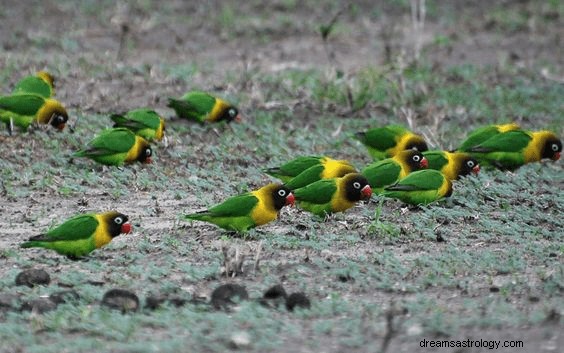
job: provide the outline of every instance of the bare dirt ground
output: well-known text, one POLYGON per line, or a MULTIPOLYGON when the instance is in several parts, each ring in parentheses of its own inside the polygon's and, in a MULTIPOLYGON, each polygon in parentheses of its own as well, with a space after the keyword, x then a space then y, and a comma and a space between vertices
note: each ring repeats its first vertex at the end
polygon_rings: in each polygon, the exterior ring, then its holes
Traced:
MULTIPOLYGON (((217 270, 209 275, 187 275, 187 268, 211 268, 222 261, 221 249, 227 244, 241 249, 253 258, 263 238, 285 237, 265 245, 261 255, 262 272, 252 272, 253 260, 246 261, 247 274, 231 280, 248 286, 256 297, 274 277, 290 291, 305 290, 313 301, 326 302, 338 295, 338 304, 347 303, 349 309, 335 308, 330 323, 355 322, 361 342, 342 343, 343 328, 320 328, 321 314, 308 325, 308 318, 273 314, 286 325, 296 324, 302 331, 285 337, 282 328, 275 338, 284 343, 271 351, 287 352, 368 352, 386 350, 393 352, 480 352, 484 349, 421 349, 421 338, 524 340, 525 349, 499 349, 508 352, 557 352, 564 346, 562 331, 562 286, 546 295, 540 272, 562 272, 562 166, 550 165, 542 178, 552 179, 553 206, 544 218, 540 203, 531 206, 539 215, 531 221, 531 229, 541 227, 554 236, 532 240, 533 247, 557 249, 545 261, 524 259, 523 277, 531 281, 522 292, 506 296, 507 308, 498 306, 498 290, 512 281, 503 271, 470 275, 472 266, 459 259, 461 276, 472 281, 463 287, 430 283, 422 293, 392 282, 387 289, 371 287, 374 281, 362 284, 364 274, 391 269, 365 260, 391 253, 404 265, 425 256, 442 256, 446 250, 443 243, 433 241, 410 220, 401 221, 404 210, 396 203, 383 211, 398 218, 403 232, 412 233, 404 240, 374 240, 365 233, 373 214, 359 211, 328 221, 330 231, 310 221, 310 217, 294 209, 282 211, 281 220, 254 234, 258 239, 228 239, 213 226, 181 222, 178 215, 201 209, 203 203, 221 200, 247 182, 254 187, 267 180, 258 176, 269 159, 258 153, 262 147, 233 145, 223 160, 213 160, 212 150, 204 145, 225 143, 219 135, 231 132, 260 142, 263 130, 201 128, 173 120, 170 147, 158 155, 159 171, 136 166, 120 175, 79 160, 68 166, 68 152, 104 123, 94 120, 107 113, 150 105, 170 119, 165 98, 198 88, 244 98, 241 107, 251 125, 259 120, 253 112, 295 102, 296 94, 283 101, 273 100, 265 82, 253 78, 282 74, 287 70, 315 70, 352 77, 365 68, 413 58, 415 41, 421 41, 421 55, 431 67, 447 67, 465 64, 480 67, 510 66, 547 79, 547 85, 564 80, 564 21, 546 5, 523 1, 504 1, 494 6, 489 1, 430 3, 424 27, 415 36, 408 6, 385 2, 358 2, 351 9, 338 2, 257 1, 253 2, 117 2, 27 2, 6 0, 0 9, 0 70, 5 94, 20 77, 46 67, 57 74, 57 98, 64 102, 72 116, 78 118, 76 135, 66 132, 58 143, 49 132, 11 136, 0 131, 1 166, 22 169, 3 170, 0 194, 0 275, 7 294, 18 271, 39 264, 66 286, 73 281, 63 274, 72 270, 93 281, 125 286, 142 293, 159 288, 159 280, 174 284, 195 296, 208 297, 213 288, 227 280, 217 270), (81 210, 105 210, 111 208, 126 209, 142 237, 124 239, 97 253, 100 265, 69 262, 44 251, 21 252, 18 243, 81 210), (473 310, 483 310, 484 323, 458 324, 452 333, 447 319, 432 330, 413 319, 425 316, 425 310, 393 313, 391 328, 388 314, 409 301, 420 301, 424 294, 455 317, 473 317, 473 310), (333 34, 324 43, 317 29, 344 8, 333 34), (518 310, 514 322, 486 323, 498 310, 518 310), (146 267, 151 274, 120 274, 120 267, 146 267), (321 246, 296 247, 291 238, 300 238, 303 244, 324 237, 321 246), (504 8, 535 21, 499 17, 504 8), (469 298, 483 298, 484 307, 465 306, 469 298), (357 274, 334 275, 354 262, 357 274), (535 324, 534 313, 547 311, 553 313, 535 324), (356 302, 375 305, 373 312, 355 306, 356 302), (154 268, 170 268, 167 274, 152 273, 154 268), (231 180, 237 187, 214 184, 231 180), (114 191, 124 179, 125 190, 114 191), (68 180, 79 183, 86 181, 76 189, 68 180), (175 245, 181 239, 189 239, 184 245, 175 245), (143 256, 123 255, 137 251, 143 256), (54 156, 63 150, 65 157, 54 156)), ((316 130, 327 112, 312 110, 297 106, 292 120, 273 128, 275 132, 316 130)), ((26 352, 44 342, 54 348, 55 337, 46 337, 8 347, 0 345, 0 352, 26 352)), ((474 252, 500 252, 504 241, 478 239, 465 249, 474 252)), ((445 226, 447 237, 457 237, 460 228, 474 227, 466 218, 445 226)), ((140 331, 164 340, 174 333, 147 325, 140 331)), ((343 157, 367 163, 368 157, 343 149, 343 157)), ((422 227, 433 227, 445 220, 430 211, 435 219, 422 227)), ((308 154, 325 153, 323 146, 312 144, 308 154)), ((402 278, 419 278, 416 264, 402 278)), ((543 120, 554 125, 562 124, 562 116, 543 120)), ((503 220, 505 216, 493 213, 480 216, 503 220)), ((112 352, 136 351, 112 346, 112 352)), ((216 351, 213 347, 200 346, 199 351, 216 351)), ((370 113, 363 110, 358 123, 370 113)))

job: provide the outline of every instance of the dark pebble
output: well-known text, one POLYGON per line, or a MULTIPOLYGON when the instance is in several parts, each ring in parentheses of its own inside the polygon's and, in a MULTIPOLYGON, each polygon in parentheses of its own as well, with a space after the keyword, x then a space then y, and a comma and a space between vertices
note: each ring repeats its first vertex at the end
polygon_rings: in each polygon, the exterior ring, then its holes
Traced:
POLYGON ((123 313, 131 311, 136 311, 139 307, 139 299, 136 294, 130 291, 122 289, 111 289, 104 294, 101 304, 110 308, 122 311, 123 313))
POLYGON ((152 310, 154 310, 166 303, 168 303, 176 307, 180 307, 186 304, 187 300, 183 298, 177 297, 171 297, 164 295, 151 295, 146 298, 145 304, 145 308, 152 310))
POLYGON ((34 311, 40 313, 44 313, 53 310, 57 307, 57 303, 54 302, 48 298, 39 298, 26 301, 21 305, 20 310, 23 311, 34 311))
POLYGON ((340 282, 348 282, 355 279, 348 273, 342 273, 338 275, 337 278, 340 282))
POLYGON ((79 300, 80 298, 79 294, 76 291, 72 290, 65 290, 50 294, 49 299, 57 304, 67 303, 71 302, 75 302, 79 300))
POLYGON ((493 286, 489 288, 489 291, 493 293, 496 293, 500 291, 500 288, 495 286, 493 286))
POLYGON ((246 289, 242 286, 237 284, 226 284, 218 286, 212 293, 211 298, 211 303, 214 308, 219 309, 226 308, 231 305, 236 303, 233 299, 237 298, 237 302, 238 301, 248 300, 248 293, 246 289))
POLYGON ((295 293, 292 293, 287 299, 286 303, 286 307, 288 311, 293 311, 295 307, 306 308, 310 308, 311 304, 309 299, 307 297, 303 292, 299 292, 295 293))
POLYGON ((37 285, 48 285, 50 282, 50 276, 45 270, 41 269, 28 269, 30 270, 25 270, 19 273, 16 277, 15 282, 17 286, 24 286, 33 287, 37 285))

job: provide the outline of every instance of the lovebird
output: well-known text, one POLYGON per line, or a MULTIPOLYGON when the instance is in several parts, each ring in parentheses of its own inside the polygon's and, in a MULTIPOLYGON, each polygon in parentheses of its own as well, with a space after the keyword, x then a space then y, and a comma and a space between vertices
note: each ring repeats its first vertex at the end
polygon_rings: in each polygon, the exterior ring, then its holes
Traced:
POLYGON ((278 167, 267 168, 263 170, 265 173, 277 178, 286 183, 307 169, 316 166, 321 167, 326 175, 331 174, 339 174, 334 171, 344 169, 355 169, 347 160, 336 160, 326 156, 300 156, 278 167))
POLYGON ((412 172, 427 168, 428 162, 421 152, 414 150, 404 150, 395 155, 394 157, 371 163, 362 170, 361 173, 368 181, 374 193, 380 193, 384 191, 384 187, 392 184, 405 177, 412 172))
POLYGON ((285 183, 285 186, 292 190, 298 189, 317 181, 323 179, 338 178, 350 173, 357 173, 357 169, 345 160, 334 160, 326 157, 321 164, 313 165, 302 172, 285 183))
POLYGON ((72 258, 76 258, 84 256, 96 249, 100 248, 109 243, 118 235, 130 233, 132 229, 131 225, 128 221, 128 216, 115 211, 96 214, 84 214, 73 217, 62 224, 50 230, 46 233, 32 237, 27 241, 19 245, 23 248, 39 247, 54 250, 58 253, 72 258))
POLYGON ((492 137, 496 135, 510 131, 520 130, 520 126, 516 123, 508 123, 506 124, 490 125, 479 128, 471 132, 466 139, 460 146, 457 150, 460 151, 466 151, 470 148, 474 146, 478 145, 492 137))
POLYGON ((186 219, 203 221, 212 223, 224 229, 237 232, 245 232, 252 228, 266 224, 276 219, 280 210, 285 206, 294 204, 294 196, 291 190, 280 184, 275 183, 271 183, 256 190, 228 198, 225 201, 206 210, 184 216, 186 219))
POLYGON ((23 93, 6 96, 0 96, 0 120, 8 125, 14 124, 25 130, 33 123, 44 124, 49 124, 59 130, 63 130, 68 119, 68 113, 60 102, 51 98, 45 98, 35 94, 23 93))
POLYGON ((132 131, 137 135, 142 137, 148 141, 156 140, 161 141, 164 136, 165 128, 165 123, 164 119, 151 109, 142 108, 140 109, 135 109, 123 114, 111 114, 110 119, 115 123, 113 127, 116 128, 121 127, 126 128, 132 131))
POLYGON ((411 173, 404 178, 391 185, 384 188, 384 196, 401 200, 405 203, 413 205, 425 205, 445 197, 451 196, 452 192, 452 182, 439 171, 432 169, 424 169, 411 173))
POLYGON ((355 203, 361 200, 370 198, 372 194, 371 188, 366 178, 360 174, 356 173, 350 173, 340 178, 324 179, 320 180, 301 188, 294 190, 294 194, 299 207, 318 216, 323 217, 332 213, 343 212, 355 205, 355 203))
POLYGON ((553 132, 545 130, 535 132, 520 130, 514 130, 498 134, 479 144, 466 149, 468 153, 477 159, 481 165, 490 165, 502 169, 513 170, 527 163, 536 162, 542 159, 551 159, 556 161, 560 158, 562 150, 562 142, 553 132))
POLYGON ((463 176, 469 175, 470 173, 479 174, 480 168, 478 161, 467 153, 463 152, 453 152, 437 150, 427 151, 423 152, 423 154, 428 161, 428 165, 429 169, 439 170, 450 180, 456 180, 463 176))
POLYGON ((41 96, 45 98, 51 98, 54 94, 54 83, 55 79, 52 75, 45 71, 39 71, 33 76, 27 76, 17 82, 11 94, 17 94, 28 93, 35 94, 41 96))
POLYGON ((212 123, 222 121, 230 122, 233 121, 241 122, 241 117, 237 108, 230 103, 222 99, 201 91, 192 91, 187 93, 179 98, 169 98, 167 106, 173 109, 178 117, 185 119, 194 120, 202 123, 207 122, 212 123))
POLYGON ((398 125, 390 125, 383 127, 370 129, 364 132, 359 132, 354 135, 362 144, 364 144, 373 159, 378 160, 392 157, 401 151, 409 149, 414 149, 422 152, 428 149, 427 145, 423 137, 410 131, 402 126, 398 125))
POLYGON ((81 157, 87 157, 101 164, 118 166, 137 161, 145 163, 151 163, 152 150, 149 144, 144 138, 137 136, 130 130, 123 128, 115 128, 105 130, 88 143, 86 148, 77 152, 72 156, 81 157))

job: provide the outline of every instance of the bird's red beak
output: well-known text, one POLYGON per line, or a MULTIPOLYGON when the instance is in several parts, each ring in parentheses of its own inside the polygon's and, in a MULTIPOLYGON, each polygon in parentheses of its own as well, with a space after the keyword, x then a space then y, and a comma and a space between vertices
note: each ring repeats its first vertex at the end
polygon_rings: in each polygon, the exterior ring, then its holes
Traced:
POLYGON ((559 160, 561 156, 561 153, 560 152, 556 152, 554 155, 554 157, 552 159, 555 161, 559 160))
POLYGON ((149 157, 145 159, 144 163, 149 164, 153 163, 152 162, 152 159, 149 157))
POLYGON ((423 157, 420 162, 420 168, 423 168, 424 169, 428 167, 428 160, 424 157, 423 157))
POLYGON ((65 127, 65 126, 64 122, 63 124, 58 125, 57 128, 59 131, 63 131, 65 127))
POLYGON ((480 171, 480 167, 478 163, 472 170, 472 171, 474 174, 478 174, 480 171))
POLYGON ((242 117, 241 114, 237 114, 237 115, 234 119, 235 122, 240 122, 242 121, 242 117))
POLYGON ((131 223, 127 222, 127 223, 122 224, 121 229, 121 233, 126 234, 130 233, 132 229, 132 227, 131 223))
POLYGON ((361 194, 363 199, 367 199, 371 197, 372 195, 372 190, 370 186, 371 185, 367 185, 361 189, 361 194))
POLYGON ((294 206, 295 200, 295 195, 294 197, 293 193, 289 193, 286 197, 286 200, 285 205, 287 205, 294 206))

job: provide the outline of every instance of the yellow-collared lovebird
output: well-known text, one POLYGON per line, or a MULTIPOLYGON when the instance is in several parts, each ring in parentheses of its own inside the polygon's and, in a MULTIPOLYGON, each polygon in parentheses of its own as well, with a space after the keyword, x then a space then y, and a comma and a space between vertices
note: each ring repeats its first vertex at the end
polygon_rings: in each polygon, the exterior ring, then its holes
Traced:
POLYGON ((437 150, 427 151, 423 152, 423 154, 428 161, 428 165, 429 169, 433 169, 441 171, 449 180, 456 180, 463 176, 469 175, 470 173, 479 174, 480 168, 478 161, 469 154, 464 152, 453 152, 437 150))
POLYGON ((467 151, 467 149, 480 144, 483 142, 496 135, 510 131, 520 130, 520 126, 516 123, 509 123, 505 124, 489 125, 482 127, 478 128, 471 132, 466 139, 460 146, 457 151, 467 151))
POLYGON ((370 129, 364 132, 359 132, 355 134, 356 138, 363 144, 364 144, 371 156, 376 160, 378 160, 392 157, 401 151, 410 149, 414 149, 422 152, 428 149, 427 144, 422 136, 414 133, 402 126, 398 125, 391 125, 383 127, 370 129))
POLYGON ((252 228, 266 224, 276 219, 280 210, 285 206, 294 204, 294 195, 289 189, 280 184, 271 183, 256 190, 228 198, 223 202, 204 211, 186 215, 186 219, 203 221, 211 223, 227 230, 239 232, 244 232, 252 228))
POLYGON ((451 181, 439 171, 432 169, 424 169, 411 173, 404 178, 389 186, 385 187, 382 195, 392 198, 398 199, 405 203, 413 205, 425 205, 445 197, 451 196, 453 190, 451 181))
POLYGON ((68 113, 60 102, 51 98, 45 98, 36 94, 24 93, 6 96, 0 96, 0 120, 8 125, 14 124, 25 130, 33 123, 44 124, 49 124, 59 130, 63 130, 68 119, 68 113))
POLYGON ((138 109, 135 109, 123 114, 111 114, 110 119, 115 123, 114 128, 122 127, 131 130, 137 135, 142 137, 148 141, 156 140, 161 141, 164 136, 165 128, 165 124, 164 119, 153 110, 145 108, 138 109))
POLYGON ((235 106, 223 99, 211 95, 205 92, 199 91, 192 91, 187 93, 179 98, 169 98, 167 106, 173 109, 178 117, 185 119, 194 120, 203 123, 207 122, 211 123, 223 121, 229 122, 241 120, 241 116, 238 110, 235 106))
POLYGON ((427 168, 428 164, 427 160, 420 151, 413 150, 405 150, 400 152, 393 157, 384 159, 380 161, 374 162, 365 167, 361 172, 362 175, 366 177, 374 193, 379 193, 383 192, 385 186, 388 186, 405 177, 412 172, 422 169, 427 168))
POLYGON ((82 257, 99 248, 109 243, 114 238, 121 234, 126 234, 130 232, 132 228, 127 215, 114 211, 97 214, 85 214, 76 216, 68 220, 62 224, 48 231, 47 233, 32 237, 27 241, 19 245, 23 248, 39 247, 53 250, 60 254, 73 258, 82 257))

